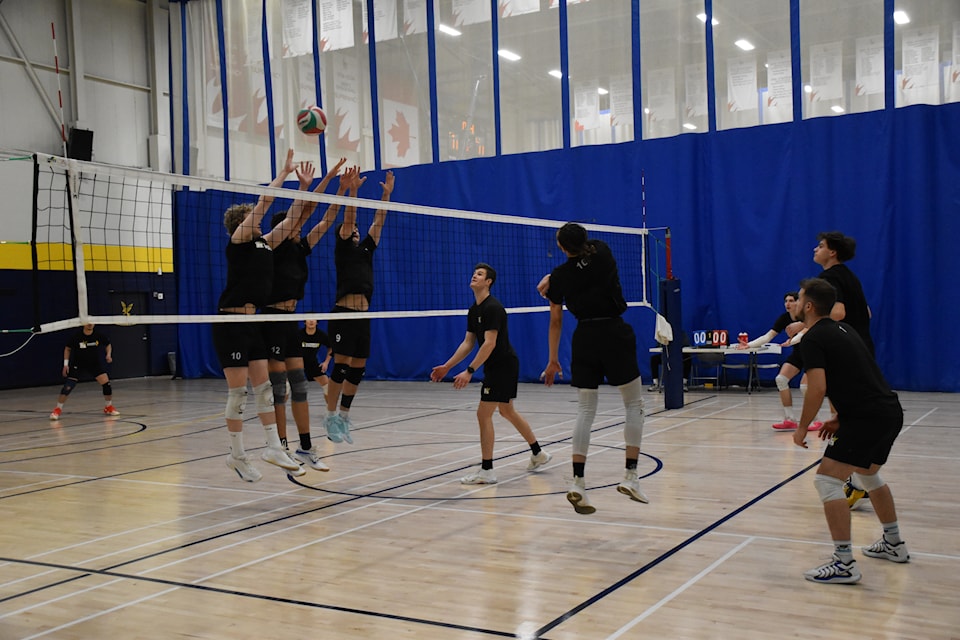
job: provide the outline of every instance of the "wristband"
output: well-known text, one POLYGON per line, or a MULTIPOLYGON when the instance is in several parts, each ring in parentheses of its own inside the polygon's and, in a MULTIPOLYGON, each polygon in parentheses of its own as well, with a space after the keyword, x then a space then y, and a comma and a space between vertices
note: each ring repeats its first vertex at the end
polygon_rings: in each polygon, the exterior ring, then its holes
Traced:
POLYGON ((466 370, 471 375, 475 373, 475 369, 471 366, 468 366, 466 370))
POLYGON ((69 361, 70 360, 66 359, 63 361, 63 365, 64 367, 69 366, 69 361))

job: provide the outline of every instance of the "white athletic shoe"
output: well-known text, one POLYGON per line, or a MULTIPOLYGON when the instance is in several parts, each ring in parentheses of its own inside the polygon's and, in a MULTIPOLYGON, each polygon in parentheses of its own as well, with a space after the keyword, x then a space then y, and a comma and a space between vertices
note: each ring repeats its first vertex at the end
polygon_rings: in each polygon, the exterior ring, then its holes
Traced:
POLYGON ((471 485, 496 484, 497 479, 493 469, 485 470, 481 468, 470 474, 461 478, 460 484, 471 485))
POLYGON ((574 508, 577 513, 586 515, 595 513, 596 508, 592 506, 587 498, 584 479, 580 477, 574 477, 571 485, 566 494, 566 498, 574 508))
POLYGON ((350 433, 353 423, 348 415, 339 414, 340 424, 340 434, 345 442, 352 445, 354 442, 350 433))
POLYGON ((829 584, 854 584, 861 580, 862 575, 854 559, 849 563, 843 563, 835 553, 830 561, 820 566, 809 570, 804 573, 804 577, 808 580, 813 582, 829 584))
POLYGON ((261 459, 268 463, 278 466, 286 470, 295 472, 300 469, 300 465, 289 457, 285 451, 281 448, 267 447, 261 454, 261 459))
POLYGON ((529 463, 527 467, 527 471, 534 471, 543 466, 549 463, 553 455, 542 449, 538 455, 531 455, 529 463))
POLYGON ((322 462, 316 451, 316 446, 312 446, 310 450, 306 450, 299 448, 295 451, 294 456, 295 459, 301 461, 304 465, 309 467, 314 470, 326 472, 330 470, 329 466, 322 462))
POLYGON ((649 503, 647 496, 640 490, 638 476, 636 469, 629 469, 625 471, 624 478, 618 486, 617 489, 619 493, 629 496, 632 500, 644 503, 649 503))
POLYGON ((261 473, 250 463, 246 454, 240 458, 235 458, 232 454, 227 456, 225 463, 227 467, 235 471, 242 481, 253 483, 258 482, 262 477, 261 473))
POLYGON ((331 416, 324 417, 324 426, 329 440, 335 443, 339 443, 343 441, 343 438, 341 434, 341 420, 339 415, 335 415, 331 416))
POLYGON ((905 543, 902 541, 896 544, 892 544, 883 537, 869 546, 862 548, 862 553, 866 556, 876 558, 886 559, 898 563, 905 563, 909 561, 910 557, 905 543))

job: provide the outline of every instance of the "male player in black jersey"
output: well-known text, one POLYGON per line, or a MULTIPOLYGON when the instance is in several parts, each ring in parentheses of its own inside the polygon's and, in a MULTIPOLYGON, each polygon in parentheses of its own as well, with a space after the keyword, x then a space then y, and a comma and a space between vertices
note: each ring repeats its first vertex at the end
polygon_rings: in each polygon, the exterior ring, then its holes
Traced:
MULTIPOLYGON (((327 394, 328 415, 325 422, 328 438, 335 442, 345 441, 352 444, 350 410, 365 370, 365 365, 370 353, 370 319, 337 320, 328 321, 328 331, 333 342, 334 362, 327 394), (340 414, 336 414, 338 401, 340 405, 340 414)), ((343 223, 338 226, 335 248, 335 262, 337 277, 336 303, 332 313, 368 312, 374 286, 373 255, 379 243, 386 216, 386 209, 378 209, 366 236, 361 241, 357 221, 356 206, 348 206, 345 210, 343 223)), ((359 175, 359 171, 353 171, 344 176, 350 196, 355 197, 366 178, 359 175)), ((382 187, 381 201, 389 201, 394 187, 394 174, 387 170, 382 187)))
POLYGON ((822 583, 856 583, 862 578, 852 554, 851 519, 843 481, 852 475, 857 484, 869 492, 869 498, 883 528, 883 536, 875 543, 862 549, 864 555, 900 563, 909 561, 909 554, 900 534, 895 506, 891 491, 879 473, 903 424, 903 411, 896 393, 891 390, 863 339, 851 325, 833 320, 830 315, 837 298, 836 289, 825 279, 814 278, 802 281, 796 315, 808 330, 799 347, 808 379, 808 387, 798 428, 793 437, 795 445, 805 448, 807 431, 825 396, 829 397, 837 413, 821 427, 819 438, 829 441, 817 471, 814 483, 820 497, 835 549, 834 555, 830 562, 805 572, 806 580, 822 583))
POLYGON ((112 363, 112 346, 108 337, 103 333, 95 329, 95 324, 89 323, 70 335, 64 347, 62 374, 65 380, 59 395, 56 406, 49 416, 51 420, 59 420, 66 400, 82 376, 87 375, 92 376, 101 386, 104 402, 103 413, 108 416, 116 416, 120 414, 112 404, 112 389, 107 371, 107 365, 112 363))
POLYGON ((431 381, 441 382, 451 368, 468 356, 479 343, 479 349, 467 368, 454 378, 454 389, 466 388, 477 369, 484 365, 484 376, 477 416, 479 424, 481 447, 481 469, 461 478, 461 484, 495 484, 497 479, 493 469, 493 456, 495 437, 493 415, 496 410, 514 426, 531 448, 531 456, 526 470, 533 471, 548 463, 553 456, 542 450, 528 422, 516 410, 512 402, 517 395, 519 372, 519 360, 509 340, 506 311, 501 303, 489 293, 496 278, 496 271, 487 263, 480 263, 475 266, 470 285, 475 297, 475 302, 468 311, 467 331, 463 340, 454 353, 445 363, 432 368, 431 381))
POLYGON ((616 261, 608 245, 601 241, 588 239, 586 228, 576 223, 566 223, 557 233, 557 244, 569 259, 540 281, 538 291, 550 300, 549 361, 542 375, 546 386, 552 386, 556 375, 563 375, 559 360, 559 347, 562 328, 564 303, 578 321, 572 340, 572 386, 578 388, 579 408, 572 441, 573 481, 566 496, 578 514, 591 514, 595 512, 586 495, 584 473, 592 426, 598 406, 598 388, 604 379, 619 390, 625 407, 624 439, 626 446, 625 473, 617 491, 639 502, 648 503, 646 495, 640 490, 637 469, 644 419, 642 391, 634 330, 621 317, 628 307, 622 293, 616 261))

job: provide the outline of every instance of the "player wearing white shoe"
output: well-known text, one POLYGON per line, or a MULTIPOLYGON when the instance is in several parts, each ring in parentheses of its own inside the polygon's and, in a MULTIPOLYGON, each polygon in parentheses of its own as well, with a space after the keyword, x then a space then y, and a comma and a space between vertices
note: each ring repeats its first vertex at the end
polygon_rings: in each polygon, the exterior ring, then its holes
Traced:
POLYGON ((625 409, 624 437, 626 448, 624 480, 618 485, 618 491, 636 501, 645 503, 649 501, 639 487, 637 468, 644 421, 644 412, 640 374, 637 362, 636 339, 633 328, 620 317, 628 309, 622 292, 615 258, 607 245, 600 240, 589 240, 585 228, 575 223, 566 223, 557 233, 557 243, 568 259, 538 283, 538 291, 550 300, 549 360, 542 377, 547 386, 552 386, 557 375, 563 375, 559 360, 559 346, 562 328, 564 303, 578 321, 572 340, 571 385, 578 389, 579 404, 577 420, 573 436, 573 481, 566 495, 577 513, 588 514, 595 512, 586 495, 584 475, 592 425, 597 411, 599 385, 605 380, 620 391, 625 409))
MULTIPOLYGON (((315 470, 328 471, 329 467, 321 461, 311 439, 307 398, 308 386, 298 327, 295 321, 264 322, 263 330, 269 353, 268 370, 273 393, 278 435, 285 450, 288 450, 286 434, 286 405, 288 380, 291 394, 291 410, 297 427, 299 445, 294 454, 294 459, 315 470)), ((333 225, 340 205, 331 204, 322 219, 303 238, 300 231, 315 209, 315 203, 309 202, 300 209, 299 218, 287 238, 274 248, 274 275, 271 293, 264 311, 269 313, 284 314, 295 313, 298 302, 303 298, 309 274, 307 260, 316 244, 333 225)), ((308 189, 312 182, 314 171, 312 163, 302 163, 298 175, 302 190, 308 189)), ((323 193, 347 159, 342 158, 320 181, 314 191, 323 193)), ((290 215, 297 215, 297 211, 275 213, 271 220, 271 228, 275 228, 290 215)), ((341 182, 337 195, 343 195, 345 187, 341 182)))
POLYGON ((501 303, 489 293, 496 279, 496 271, 487 263, 480 263, 475 266, 470 282, 470 287, 475 297, 475 302, 468 311, 467 330, 463 340, 454 353, 444 364, 432 367, 431 381, 440 382, 452 368, 467 357, 479 343, 479 349, 467 368, 454 377, 454 389, 463 389, 468 385, 477 369, 484 366, 484 377, 477 414, 481 446, 481 468, 461 479, 462 484, 493 484, 498 481, 492 467, 495 437, 493 414, 499 410, 501 416, 511 423, 531 448, 531 456, 526 470, 533 471, 548 463, 553 456, 541 448, 528 422, 516 411, 513 402, 517 395, 519 375, 519 360, 509 340, 506 311, 501 303))
POLYGON ((905 563, 910 559, 905 544, 901 539, 895 506, 891 491, 879 473, 903 425, 903 411, 896 394, 890 389, 867 346, 851 325, 831 319, 830 312, 836 300, 836 289, 824 279, 814 278, 802 282, 795 314, 808 331, 799 346, 808 376, 808 388, 799 425, 793 439, 796 445, 806 448, 807 429, 825 396, 829 396, 837 412, 820 430, 819 437, 829 442, 817 471, 814 483, 823 504, 825 516, 835 548, 832 561, 804 573, 807 580, 824 583, 853 583, 862 579, 852 552, 850 509, 843 488, 845 479, 851 477, 866 490, 883 529, 883 536, 872 545, 863 548, 864 555, 905 563))
POLYGON ((120 414, 112 404, 112 388, 107 371, 107 365, 112 363, 112 346, 108 337, 103 332, 96 330, 94 324, 89 323, 70 335, 64 347, 62 374, 65 380, 59 395, 56 406, 49 416, 51 420, 60 420, 63 407, 68 397, 83 375, 93 377, 101 386, 104 402, 103 413, 108 416, 116 416, 120 414))
MULTIPOLYGON (((252 386, 256 404, 256 410, 264 429, 268 446, 261 455, 262 460, 298 474, 301 467, 284 452, 277 432, 267 362, 268 354, 260 325, 252 322, 214 323, 212 330, 214 345, 228 385, 225 416, 229 434, 231 452, 225 462, 243 481, 256 482, 261 479, 261 474, 250 462, 244 447, 242 431, 248 378, 252 386)), ((255 205, 245 204, 231 206, 224 214, 224 223, 230 239, 226 249, 227 269, 226 285, 218 302, 219 313, 251 315, 268 302, 273 278, 273 248, 289 235, 296 218, 287 219, 266 235, 262 235, 260 228, 263 217, 273 200, 272 196, 262 195, 255 205)), ((279 187, 294 170, 292 148, 287 154, 285 165, 270 186, 279 187)))
MULTIPOLYGON (((363 375, 370 352, 370 319, 329 320, 328 330, 334 344, 334 363, 327 394, 328 415, 325 421, 328 438, 335 442, 345 441, 352 444, 349 413, 363 375), (338 402, 341 409, 337 415, 338 402)), ((343 223, 338 226, 335 247, 335 263, 337 278, 336 302, 333 313, 368 312, 374 287, 373 255, 379 244, 387 213, 386 209, 377 209, 366 237, 361 241, 357 221, 356 206, 348 206, 345 210, 343 223)), ((344 176, 350 195, 355 198, 366 177, 361 178, 357 169, 344 176)), ((394 187, 394 174, 388 170, 382 183, 382 201, 389 201, 394 187)))

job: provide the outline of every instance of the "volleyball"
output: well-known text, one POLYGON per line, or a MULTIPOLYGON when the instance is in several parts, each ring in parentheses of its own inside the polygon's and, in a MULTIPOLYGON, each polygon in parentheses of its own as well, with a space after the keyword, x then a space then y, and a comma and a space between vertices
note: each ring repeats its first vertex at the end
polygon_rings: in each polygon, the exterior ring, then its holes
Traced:
POLYGON ((297 126, 304 134, 313 136, 322 134, 327 124, 327 119, 325 114, 322 109, 314 105, 300 110, 297 116, 297 126))

